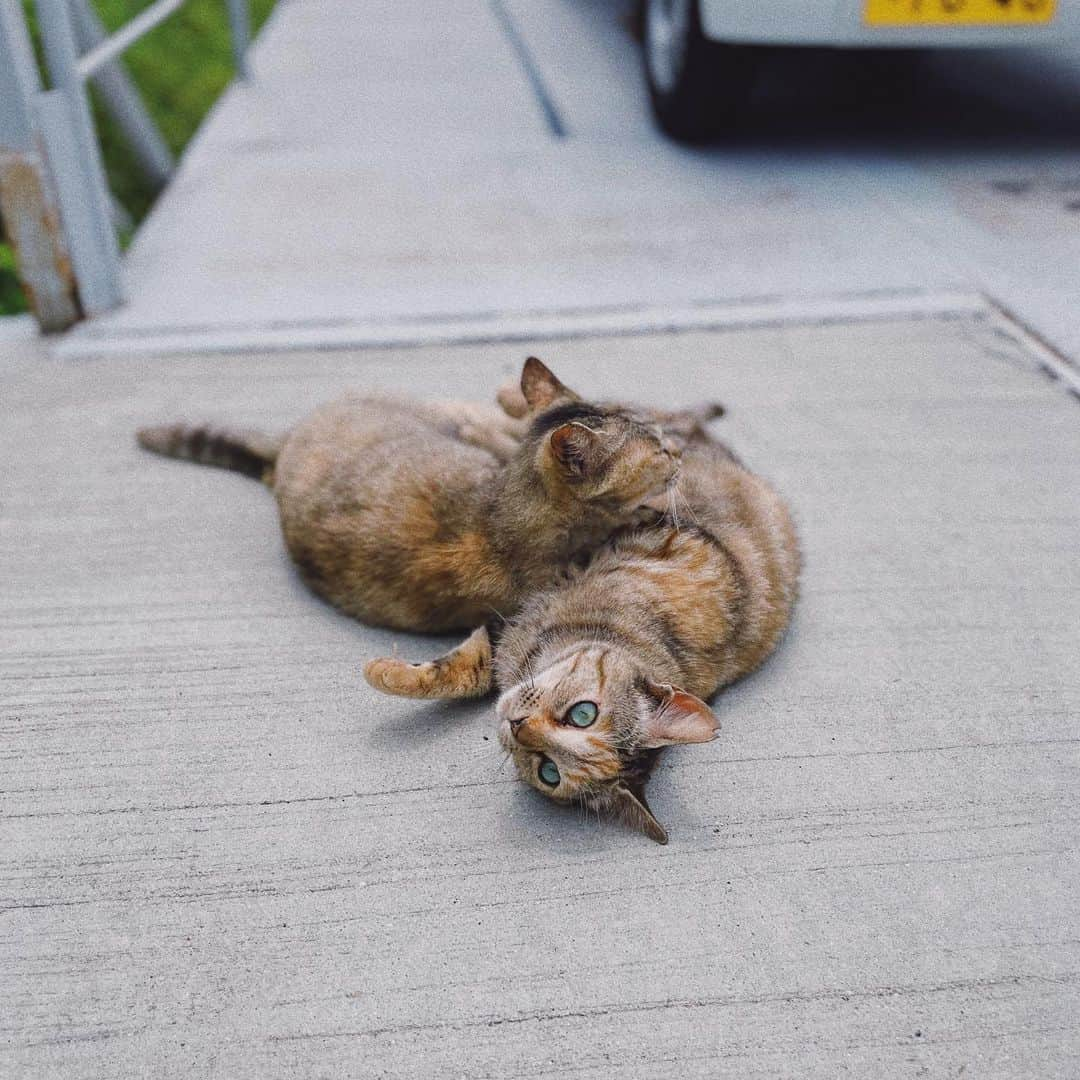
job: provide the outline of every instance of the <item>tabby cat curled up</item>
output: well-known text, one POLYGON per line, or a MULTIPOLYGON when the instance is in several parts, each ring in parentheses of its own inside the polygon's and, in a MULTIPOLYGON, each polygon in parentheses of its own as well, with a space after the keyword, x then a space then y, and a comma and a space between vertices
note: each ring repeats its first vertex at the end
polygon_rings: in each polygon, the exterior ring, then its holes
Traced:
POLYGON ((406 630, 434 632, 478 627, 494 616, 508 616, 530 592, 549 583, 562 565, 605 541, 612 533, 641 519, 645 501, 664 492, 678 473, 680 448, 653 421, 670 420, 675 430, 690 432, 719 409, 707 406, 697 412, 646 415, 623 407, 585 404, 538 360, 530 358, 525 364, 513 411, 529 415, 510 418, 493 405, 418 402, 354 394, 320 408, 283 437, 224 431, 183 423, 144 428, 137 434, 141 446, 161 454, 241 471, 263 480, 275 494, 287 549, 308 586, 340 609, 368 623, 406 630))

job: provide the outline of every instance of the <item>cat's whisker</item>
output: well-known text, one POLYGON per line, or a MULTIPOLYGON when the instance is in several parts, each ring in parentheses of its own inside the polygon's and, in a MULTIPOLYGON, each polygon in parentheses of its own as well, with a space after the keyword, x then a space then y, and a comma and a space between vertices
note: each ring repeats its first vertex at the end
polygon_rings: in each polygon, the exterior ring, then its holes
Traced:
POLYGON ((686 496, 681 494, 676 486, 672 490, 675 497, 682 500, 683 505, 686 515, 692 520, 694 524, 700 527, 701 522, 691 506, 686 496))
POLYGON ((525 667, 528 681, 528 688, 531 692, 536 689, 535 676, 532 666, 531 659, 527 653, 523 655, 523 663, 525 667))
POLYGON ((675 487, 670 487, 668 493, 669 515, 673 523, 676 532, 680 532, 680 525, 675 487))

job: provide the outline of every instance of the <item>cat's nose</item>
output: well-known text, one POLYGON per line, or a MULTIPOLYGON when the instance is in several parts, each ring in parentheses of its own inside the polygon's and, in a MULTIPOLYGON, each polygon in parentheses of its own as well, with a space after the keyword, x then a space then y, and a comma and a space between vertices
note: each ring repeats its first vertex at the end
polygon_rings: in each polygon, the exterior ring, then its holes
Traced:
POLYGON ((536 724, 530 722, 530 717, 510 721, 511 736, 518 745, 527 749, 540 749, 543 744, 543 736, 536 724))

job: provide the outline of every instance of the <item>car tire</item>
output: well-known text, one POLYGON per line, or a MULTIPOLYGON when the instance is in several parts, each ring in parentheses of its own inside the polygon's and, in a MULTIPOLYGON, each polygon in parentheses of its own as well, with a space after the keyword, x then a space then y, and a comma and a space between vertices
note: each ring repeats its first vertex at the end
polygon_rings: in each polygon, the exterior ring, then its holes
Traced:
POLYGON ((718 43, 705 38, 702 28, 699 0, 644 0, 642 7, 644 69, 652 109, 659 127, 669 136, 679 141, 696 143, 714 140, 734 127, 753 87, 758 68, 758 51, 752 47, 718 43))

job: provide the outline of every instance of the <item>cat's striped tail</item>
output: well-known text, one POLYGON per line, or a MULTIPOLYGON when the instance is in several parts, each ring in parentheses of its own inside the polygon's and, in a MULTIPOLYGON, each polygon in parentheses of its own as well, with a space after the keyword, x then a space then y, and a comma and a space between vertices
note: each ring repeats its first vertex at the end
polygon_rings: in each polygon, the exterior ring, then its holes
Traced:
POLYGON ((140 428, 136 436, 139 445, 157 454, 236 471, 266 483, 272 482, 273 469, 281 444, 281 439, 259 433, 227 431, 203 424, 176 423, 140 428))

